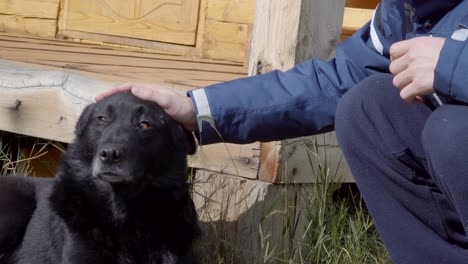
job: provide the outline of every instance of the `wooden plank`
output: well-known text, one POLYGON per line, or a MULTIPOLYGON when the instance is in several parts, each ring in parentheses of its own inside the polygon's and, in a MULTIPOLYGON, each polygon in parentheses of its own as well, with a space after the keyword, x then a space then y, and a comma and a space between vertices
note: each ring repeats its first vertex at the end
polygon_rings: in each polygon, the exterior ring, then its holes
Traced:
POLYGON ((362 8, 367 9, 375 9, 375 8, 379 2, 379 0, 346 0, 346 7, 362 8))
POLYGON ((370 21, 373 15, 374 11, 373 9, 369 9, 353 8, 347 7, 344 12, 343 21, 343 34, 347 35, 351 35, 359 29, 365 24, 369 21, 370 21))
POLYGON ((227 60, 241 62, 246 62, 248 52, 252 29, 253 20, 255 12, 255 0, 232 1, 230 0, 208 0, 207 3, 205 23, 205 30, 201 32, 203 36, 202 57, 209 58, 227 60))
POLYGON ((30 17, 24 17, 17 15, 8 15, 0 14, 0 31, 5 31, 10 32, 31 34, 44 37, 54 37, 56 32, 56 19, 46 19, 30 17))
POLYGON ((4 31, 31 34, 44 37, 54 37, 56 32, 57 24, 57 17, 59 6, 59 0, 17 0, 13 1, 0 1, 0 31, 4 31))
POLYGON ((244 178, 252 179, 256 179, 259 165, 260 145, 259 143, 245 144, 246 145, 219 143, 221 144, 215 144, 198 147, 197 154, 188 158, 192 167, 201 168, 207 171, 222 173, 226 175, 233 175, 244 178))
POLYGON ((110 80, 119 77, 123 81, 157 82, 172 87, 178 87, 188 89, 192 89, 196 87, 202 87, 228 80, 244 77, 245 75, 205 70, 199 70, 200 64, 193 63, 193 65, 178 65, 169 61, 164 66, 164 61, 147 66, 143 65, 138 65, 112 64, 111 59, 109 62, 96 60, 96 64, 85 60, 90 56, 77 56, 56 57, 50 56, 50 52, 33 53, 3 48, 0 52, 0 58, 26 62, 31 62, 40 65, 59 67, 66 69, 71 69, 79 71, 108 75, 110 80))
POLYGON ((189 45, 195 45, 196 31, 200 0, 155 0, 151 1, 147 0, 133 1, 107 0, 88 0, 74 1, 64 0, 64 9, 63 13, 64 26, 63 30, 102 34, 123 37, 189 45))
MULTIPOLYGON (((303 61, 314 57, 321 58, 326 58, 333 55, 334 46, 339 40, 341 29, 345 1, 296 0, 292 1, 270 0, 257 0, 256 14, 249 66, 249 75, 260 74, 275 69, 286 70, 303 61)), ((259 179, 268 182, 314 182, 318 179, 313 175, 312 164, 303 161, 307 154, 306 145, 299 139, 261 144, 259 179)), ((336 155, 330 159, 341 160, 336 155)))
POLYGON ((0 1, 0 6, 1 14, 6 15, 11 15, 23 17, 42 19, 49 19, 56 20, 58 12, 59 4, 60 0, 15 0, 13 1, 0 1))
POLYGON ((87 40, 92 40, 100 42, 103 45, 115 44, 119 44, 131 47, 141 47, 149 49, 157 50, 164 53, 172 55, 191 56, 201 57, 201 50, 197 48, 191 46, 177 45, 167 43, 152 41, 130 38, 124 38, 117 36, 93 33, 74 31, 70 30, 60 29, 57 35, 60 38, 68 39, 87 40))
POLYGON ((83 107, 92 101, 92 95, 109 87, 109 84, 95 80, 63 72, 45 70, 37 68, 24 67, 4 61, 0 61, 0 87, 2 94, 0 101, 0 129, 26 135, 54 140, 62 142, 70 142, 73 137, 74 125, 83 107))
POLYGON ((207 9, 206 16, 208 20, 214 20, 224 22, 243 24, 249 24, 253 25, 255 14, 255 10, 256 0, 244 0, 240 1, 224 0, 208 0, 207 5, 207 9))
POLYGON ((29 49, 35 49, 36 44, 45 45, 54 45, 47 48, 49 50, 60 50, 64 47, 69 48, 65 51, 93 54, 99 54, 117 56, 124 56, 134 58, 161 59, 176 61, 188 61, 202 63, 218 64, 220 65, 233 66, 240 72, 245 73, 246 69, 240 68, 243 64, 229 61, 216 60, 192 57, 180 56, 176 56, 161 54, 153 50, 148 50, 138 49, 130 51, 127 49, 118 49, 93 43, 78 43, 75 41, 61 40, 63 39, 47 38, 37 37, 29 35, 22 35, 4 32, 0 32, 0 40, 7 42, 16 43, 13 45, 25 45, 29 49))
POLYGON ((133 81, 162 83, 171 87, 190 89, 209 85, 246 76, 246 69, 239 64, 210 60, 187 58, 179 56, 171 56, 114 50, 87 45, 85 46, 63 41, 45 40, 0 35, 0 58, 72 70, 79 71, 92 74, 101 79, 116 82, 133 81))
POLYGON ((247 47, 251 34, 250 27, 246 24, 240 24, 210 20, 206 22, 204 36, 204 44, 202 50, 202 56, 206 58, 213 58, 232 61, 241 62, 245 61, 247 47))

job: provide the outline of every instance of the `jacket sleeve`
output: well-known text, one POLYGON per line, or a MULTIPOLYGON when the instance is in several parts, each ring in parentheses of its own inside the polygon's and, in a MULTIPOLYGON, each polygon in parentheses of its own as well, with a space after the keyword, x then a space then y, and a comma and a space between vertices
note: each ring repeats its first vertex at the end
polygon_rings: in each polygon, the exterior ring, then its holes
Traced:
POLYGON ((445 99, 445 101, 460 101, 468 104, 468 47, 466 37, 468 34, 468 29, 461 29, 465 31, 465 35, 464 39, 459 39, 447 38, 441 51, 435 71, 434 88, 437 94, 445 99))
POLYGON ((242 143, 248 143, 256 141, 270 141, 310 135, 334 130, 334 120, 336 108, 340 98, 359 81, 376 72, 388 72, 389 59, 380 54, 371 38, 371 26, 369 22, 351 37, 338 45, 336 51, 336 57, 328 61, 313 59, 296 66, 289 70, 284 72, 277 70, 261 75, 234 80, 210 86, 189 92, 195 106, 198 122, 198 136, 201 144, 207 144, 219 142, 242 143))

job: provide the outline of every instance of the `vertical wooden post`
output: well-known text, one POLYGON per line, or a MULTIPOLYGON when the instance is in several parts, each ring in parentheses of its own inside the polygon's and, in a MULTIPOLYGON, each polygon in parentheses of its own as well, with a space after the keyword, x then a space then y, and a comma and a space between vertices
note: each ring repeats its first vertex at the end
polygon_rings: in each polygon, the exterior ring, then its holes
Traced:
MULTIPOLYGON (((249 75, 261 74, 275 69, 286 70, 297 64, 314 57, 325 59, 332 56, 336 45, 340 39, 345 0, 332 1, 314 0, 257 0, 256 12, 249 66, 249 75)), ((261 145, 260 165, 258 175, 258 179, 269 182, 276 182, 284 179, 281 173, 288 173, 287 166, 297 158, 302 161, 305 151, 302 142, 297 140, 267 143, 261 145)), ((307 168, 308 164, 295 164, 293 170, 294 178, 303 179, 311 178, 311 170, 307 168)))

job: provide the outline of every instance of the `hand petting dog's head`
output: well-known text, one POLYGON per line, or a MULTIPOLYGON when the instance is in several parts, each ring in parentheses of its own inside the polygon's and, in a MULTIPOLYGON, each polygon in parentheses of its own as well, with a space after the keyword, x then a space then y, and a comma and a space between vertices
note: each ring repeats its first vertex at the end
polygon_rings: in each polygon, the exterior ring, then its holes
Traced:
POLYGON ((96 179, 112 184, 138 184, 149 181, 156 185, 160 181, 180 181, 169 175, 164 175, 165 168, 171 166, 172 172, 175 165, 185 169, 186 164, 180 164, 181 160, 185 162, 185 155, 194 153, 196 145, 193 136, 180 125, 173 120, 156 104, 139 99, 128 93, 120 93, 105 98, 97 103, 87 106, 80 117, 75 130, 76 137, 75 144, 80 146, 84 160, 88 162, 85 166, 89 166, 90 176, 96 179), (153 175, 157 171, 162 175, 153 175))

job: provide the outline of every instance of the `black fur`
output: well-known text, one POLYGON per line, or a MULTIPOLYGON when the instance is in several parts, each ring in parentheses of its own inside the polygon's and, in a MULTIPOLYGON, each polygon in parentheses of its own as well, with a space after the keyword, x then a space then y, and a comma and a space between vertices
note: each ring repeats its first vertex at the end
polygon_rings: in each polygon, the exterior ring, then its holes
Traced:
POLYGON ((0 177, 0 263, 10 264, 81 263, 117 264, 144 263, 196 263, 192 251, 192 243, 199 233, 197 216, 186 182, 186 155, 195 152, 194 138, 176 123, 158 106, 138 99, 127 93, 120 93, 104 99, 96 104, 89 105, 82 113, 75 129, 76 138, 66 152, 55 180, 44 180, 21 177, 0 177))

